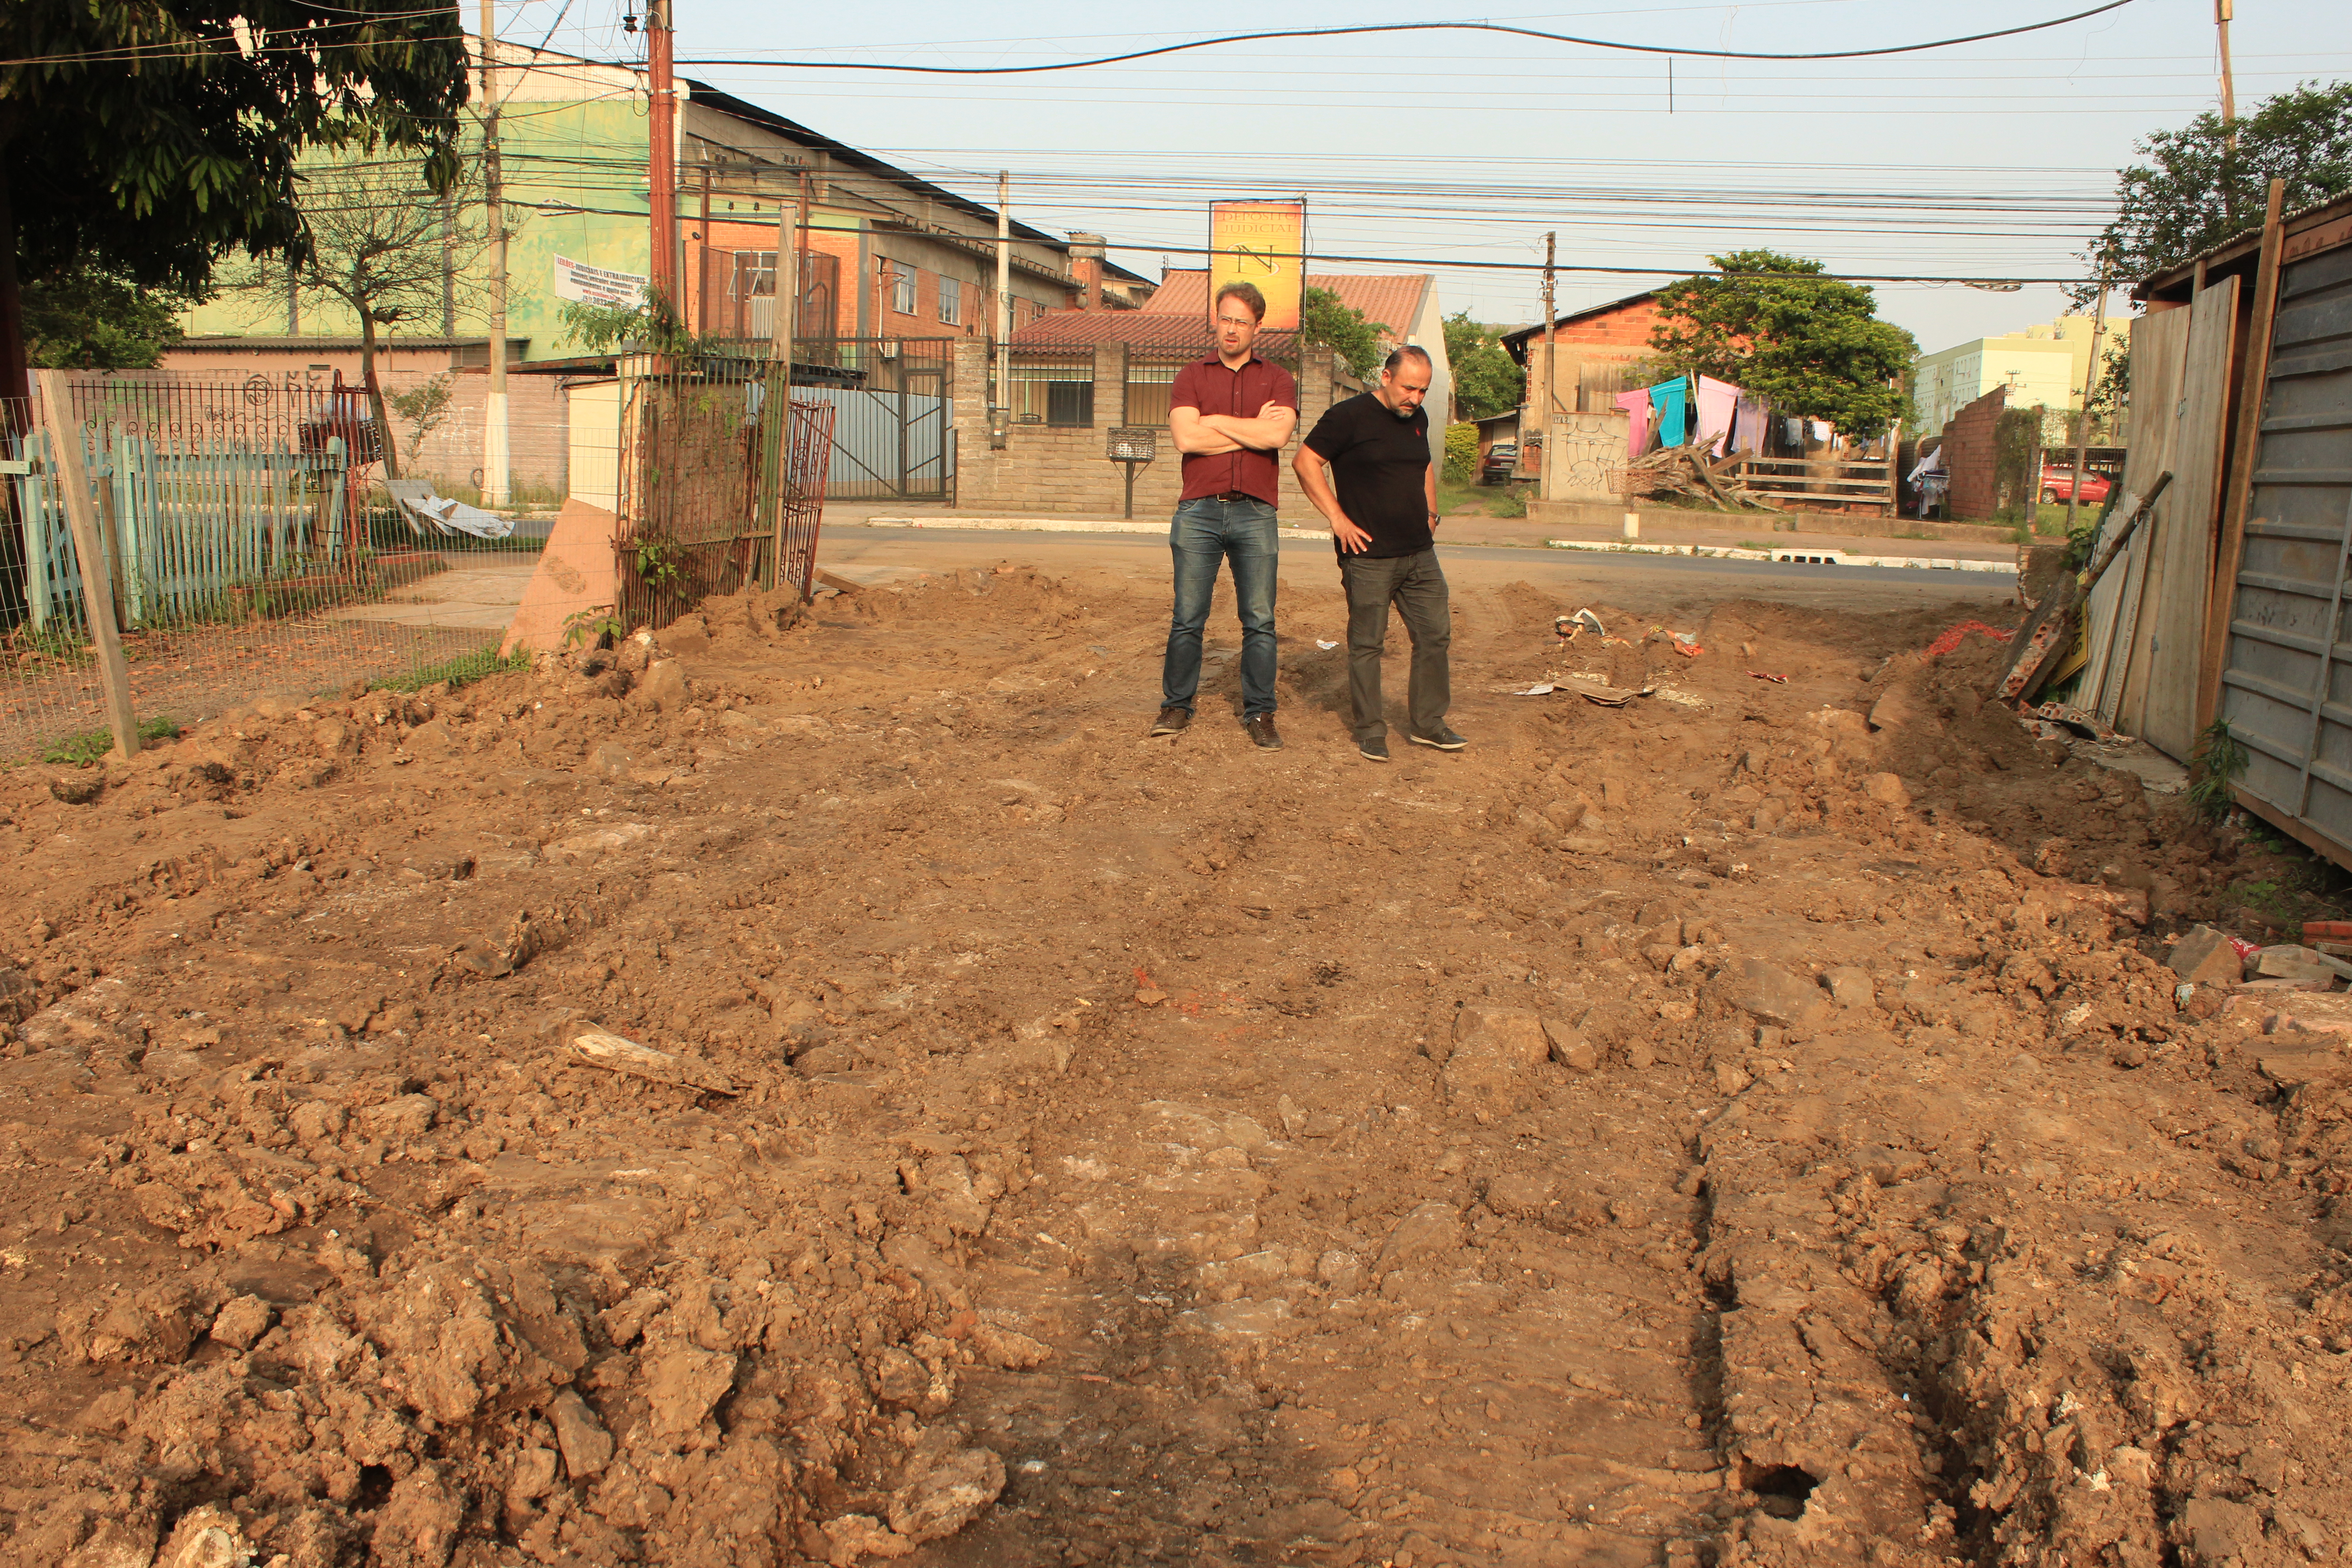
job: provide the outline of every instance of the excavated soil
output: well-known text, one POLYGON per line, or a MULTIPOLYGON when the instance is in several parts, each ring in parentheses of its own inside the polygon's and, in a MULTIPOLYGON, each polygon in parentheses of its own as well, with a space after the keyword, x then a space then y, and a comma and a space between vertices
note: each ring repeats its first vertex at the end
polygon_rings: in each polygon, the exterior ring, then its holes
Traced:
POLYGON ((1282 752, 1255 752, 1234 723, 1230 608, 1221 604, 1200 722, 1176 741, 1148 741, 1165 595, 1100 574, 1059 582, 1006 568, 829 599, 807 618, 759 597, 718 601, 660 637, 462 689, 247 709, 103 773, 0 778, 0 1552, 22 1564, 919 1563, 2262 1564, 2336 1557, 2349 1538, 2347 1257, 2330 1248, 2352 1118, 2346 1057, 2246 994, 2177 989, 2164 944, 2231 877, 2235 844, 1980 704, 2005 650, 1979 631, 1923 657, 1963 611, 1859 616, 1741 600, 1651 632, 1664 607, 1595 605, 1622 646, 1555 643, 1556 598, 1523 584, 1456 593, 1457 755, 1405 745, 1381 769, 1346 742, 1337 595, 1288 590, 1282 752), (1612 710, 1577 696, 1579 672, 1661 689, 1612 710), (583 1056, 592 1027, 661 1054, 583 1056))

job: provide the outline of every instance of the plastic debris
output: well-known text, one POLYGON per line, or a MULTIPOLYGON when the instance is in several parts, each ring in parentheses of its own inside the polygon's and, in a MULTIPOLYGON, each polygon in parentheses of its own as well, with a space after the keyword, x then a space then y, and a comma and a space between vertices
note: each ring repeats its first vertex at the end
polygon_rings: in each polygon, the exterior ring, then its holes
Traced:
POLYGON ((1581 607, 1571 615, 1558 616, 1555 620, 1555 633, 1564 641, 1574 641, 1582 631, 1589 630, 1607 639, 1606 627, 1590 609, 1581 607))
POLYGON ((1786 684, 1789 678, 1784 675, 1774 674, 1752 669, 1747 672, 1751 678, 1777 684, 1786 684))

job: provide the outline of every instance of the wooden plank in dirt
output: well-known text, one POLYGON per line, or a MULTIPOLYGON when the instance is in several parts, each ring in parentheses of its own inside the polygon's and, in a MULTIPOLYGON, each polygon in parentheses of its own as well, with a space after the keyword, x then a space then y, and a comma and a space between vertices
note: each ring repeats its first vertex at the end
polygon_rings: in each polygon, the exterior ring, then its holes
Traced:
MULTIPOLYGON (((2172 310, 2143 317, 2135 326, 2133 345, 2132 439, 2121 484, 2126 493, 2150 494, 2158 475, 2174 468, 2175 413, 2192 311, 2172 310)), ((2132 541, 2124 559, 2093 588, 2084 613, 2088 662, 2074 702, 2113 723, 2124 661, 2116 649, 2116 633, 2126 605, 2136 604, 2146 575, 2139 564, 2165 527, 2174 503, 2168 494, 2132 541)), ((2112 510, 2099 538, 2103 546, 2121 531, 2126 521, 2120 506, 2112 510)))
POLYGON ((2232 277, 2221 279, 2194 299, 2178 399, 2170 519, 2174 522, 2160 540, 2123 691, 2123 726, 2177 760, 2185 762, 2194 742, 2198 681, 2218 531, 2225 419, 2240 282, 2232 277))

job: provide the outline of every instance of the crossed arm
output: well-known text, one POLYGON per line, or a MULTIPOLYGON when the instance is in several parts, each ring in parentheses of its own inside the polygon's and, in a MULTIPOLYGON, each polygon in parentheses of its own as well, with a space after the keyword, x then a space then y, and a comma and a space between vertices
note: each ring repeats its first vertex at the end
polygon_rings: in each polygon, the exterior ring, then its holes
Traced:
POLYGON ((1196 406, 1180 405, 1171 409, 1170 421, 1174 442, 1181 453, 1195 455, 1215 455, 1244 449, 1276 451, 1287 441, 1297 424, 1297 410, 1269 399, 1255 417, 1202 414, 1196 406))

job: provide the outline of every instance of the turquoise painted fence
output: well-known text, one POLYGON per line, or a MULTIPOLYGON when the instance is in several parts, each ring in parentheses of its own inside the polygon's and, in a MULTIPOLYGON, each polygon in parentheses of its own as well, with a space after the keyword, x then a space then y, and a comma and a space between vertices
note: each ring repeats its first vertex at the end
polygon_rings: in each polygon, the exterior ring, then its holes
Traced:
MULTIPOLYGON (((101 541, 127 626, 141 626, 216 617, 234 604, 237 590, 265 590, 274 581, 351 573, 366 541, 354 537, 346 509, 347 468, 342 439, 331 437, 319 452, 251 448, 225 440, 201 441, 176 451, 109 427, 85 427, 85 454, 101 518, 101 541)), ((56 491, 47 430, 8 438, 8 457, 29 461, 36 471, 14 478, 25 528, 26 616, 37 632, 57 619, 82 625, 81 584, 71 535, 56 491)))

